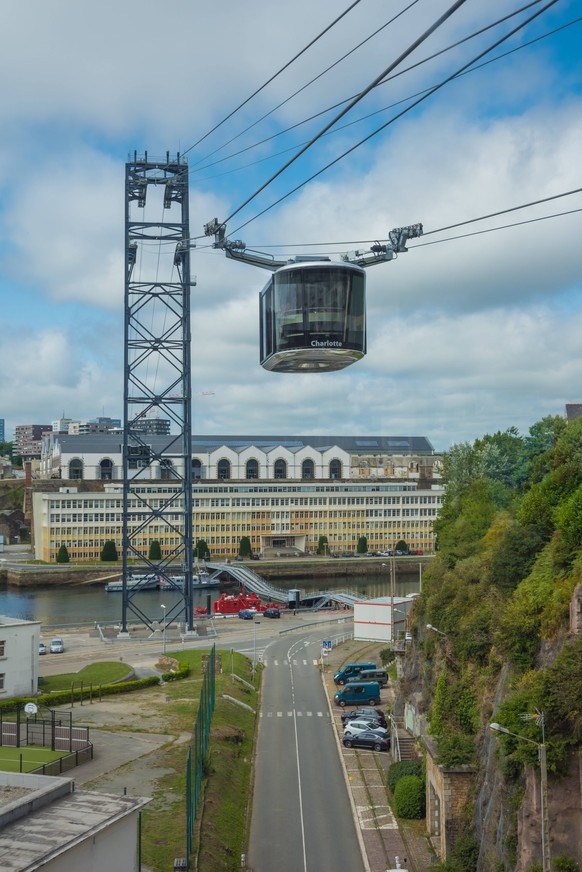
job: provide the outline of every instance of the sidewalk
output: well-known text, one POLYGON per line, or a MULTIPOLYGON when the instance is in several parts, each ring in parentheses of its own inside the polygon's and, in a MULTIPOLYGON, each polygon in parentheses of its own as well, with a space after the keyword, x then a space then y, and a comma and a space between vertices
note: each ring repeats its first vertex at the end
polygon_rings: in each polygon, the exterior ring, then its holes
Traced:
MULTIPOLYGON (((333 674, 345 661, 377 658, 378 649, 385 646, 351 640, 335 647, 326 658, 323 680, 328 696, 331 714, 335 724, 339 751, 341 755, 356 822, 359 827, 361 841, 369 872, 382 872, 397 867, 397 857, 403 870, 410 872, 429 872, 433 862, 428 840, 418 833, 413 826, 402 822, 399 826, 388 804, 386 780, 387 771, 393 761, 390 754, 376 754, 372 752, 347 749, 342 744, 341 709, 333 704, 333 696, 336 690, 333 680, 333 674)), ((383 707, 391 703, 392 689, 387 688, 382 691, 382 701, 383 707)))

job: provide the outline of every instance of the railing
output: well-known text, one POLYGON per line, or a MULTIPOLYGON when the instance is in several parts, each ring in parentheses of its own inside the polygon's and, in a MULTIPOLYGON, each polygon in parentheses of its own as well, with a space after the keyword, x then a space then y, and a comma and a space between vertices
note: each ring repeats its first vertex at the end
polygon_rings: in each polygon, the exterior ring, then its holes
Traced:
POLYGON ((399 762, 401 759, 401 755, 398 732, 398 726, 396 721, 392 714, 390 714, 389 719, 391 731, 391 751, 392 757, 395 762, 399 762))
POLYGON ((52 762, 45 764, 38 768, 29 771, 29 774, 38 774, 55 776, 67 771, 83 763, 93 759, 93 744, 89 743, 86 747, 64 756, 52 762))

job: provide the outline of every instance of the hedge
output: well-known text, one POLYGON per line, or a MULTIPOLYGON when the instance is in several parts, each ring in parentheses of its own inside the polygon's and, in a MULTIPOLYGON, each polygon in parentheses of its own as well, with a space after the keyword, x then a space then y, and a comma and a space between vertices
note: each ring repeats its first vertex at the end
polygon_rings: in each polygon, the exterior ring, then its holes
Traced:
POLYGON ((410 819, 422 819, 425 815, 425 791, 423 782, 421 778, 415 775, 408 775, 402 777, 397 784, 394 793, 394 798, 396 814, 401 818, 410 819))
POLYGON ((402 777, 410 775, 422 776, 422 767, 420 762, 416 761, 400 761, 392 764, 389 769, 387 779, 388 786, 393 794, 397 783, 402 777))
MULTIPOLYGON (((124 682, 99 685, 85 685, 82 689, 66 690, 34 697, 16 697, 0 701, 0 710, 13 710, 30 702, 50 707, 54 705, 65 704, 73 700, 87 699, 90 694, 97 696, 111 695, 131 692, 160 684, 161 679, 156 676, 124 682)), ((170 673, 174 679, 185 677, 180 669, 180 673, 170 673)))

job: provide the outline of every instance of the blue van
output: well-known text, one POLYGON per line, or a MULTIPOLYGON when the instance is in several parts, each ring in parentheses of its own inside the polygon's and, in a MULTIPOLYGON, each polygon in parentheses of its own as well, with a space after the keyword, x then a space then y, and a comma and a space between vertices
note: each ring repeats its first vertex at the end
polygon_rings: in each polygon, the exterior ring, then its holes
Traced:
POLYGON ((348 683, 334 694, 334 703, 342 707, 347 705, 364 706, 364 705, 375 706, 379 705, 381 701, 380 694, 380 686, 378 682, 370 681, 367 682, 354 680, 348 683))
POLYGON ((336 685, 344 685, 349 681, 359 677, 359 673, 363 670, 370 670, 377 669, 377 665, 374 663, 363 663, 349 663, 344 665, 338 672, 334 673, 334 681, 336 685))

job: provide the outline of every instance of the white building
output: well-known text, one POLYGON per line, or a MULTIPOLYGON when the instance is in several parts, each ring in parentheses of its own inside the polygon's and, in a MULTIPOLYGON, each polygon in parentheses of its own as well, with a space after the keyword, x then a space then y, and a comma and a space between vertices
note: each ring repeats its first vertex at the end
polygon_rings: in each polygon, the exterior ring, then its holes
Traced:
POLYGON ((70 778, 0 772, 0 869, 12 872, 30 872, 41 869, 46 872, 101 872, 105 870, 129 872, 139 872, 138 820, 140 811, 150 800, 146 798, 104 794, 74 789, 74 783, 70 778))
MULTIPOLYGON (((269 436, 220 436, 192 436, 192 476, 194 480, 353 480, 393 479, 403 481, 439 480, 443 461, 426 437, 269 436)), ((112 432, 75 436, 52 433, 43 442, 40 473, 42 478, 55 478, 67 480, 122 480, 122 433, 112 432)), ((169 454, 159 463, 149 464, 138 457, 129 464, 134 469, 144 466, 143 477, 152 480, 172 479, 172 467, 182 462, 169 454)), ((163 452, 168 443, 167 438, 150 433, 147 441, 154 451, 163 452)))
POLYGON ((0 615, 0 700, 16 696, 32 696, 36 694, 38 685, 40 628, 40 622, 27 621, 0 615))
POLYGON ((389 643, 404 638, 407 626, 407 617, 413 605, 413 597, 404 597, 385 597, 354 603, 354 640, 389 643))

